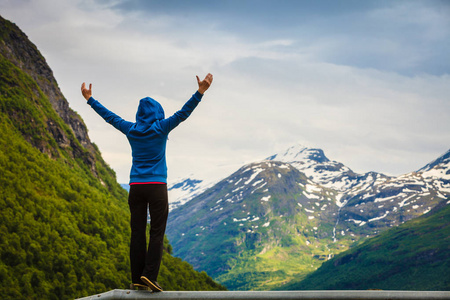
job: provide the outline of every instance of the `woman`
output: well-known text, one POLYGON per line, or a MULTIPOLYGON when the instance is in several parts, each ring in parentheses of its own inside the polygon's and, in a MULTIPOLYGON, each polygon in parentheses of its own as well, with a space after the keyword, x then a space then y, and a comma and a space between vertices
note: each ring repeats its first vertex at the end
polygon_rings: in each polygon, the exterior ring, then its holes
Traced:
POLYGON ((198 90, 185 104, 182 108, 169 118, 165 118, 162 106, 154 99, 147 97, 140 100, 135 122, 126 121, 106 108, 92 97, 92 83, 87 90, 84 82, 81 87, 81 91, 88 104, 107 122, 126 135, 132 149, 132 165, 130 175, 130 189, 128 202, 131 214, 131 231, 130 258, 132 278, 132 287, 143 287, 148 286, 152 291, 161 292, 162 290, 157 281, 163 250, 163 243, 168 213, 167 178, 166 153, 166 143, 169 133, 190 115, 201 100, 205 92, 211 85, 213 76, 209 73, 202 82, 197 75, 198 90), (150 213, 151 224, 150 233, 150 239, 147 250, 146 245, 147 207, 150 213))

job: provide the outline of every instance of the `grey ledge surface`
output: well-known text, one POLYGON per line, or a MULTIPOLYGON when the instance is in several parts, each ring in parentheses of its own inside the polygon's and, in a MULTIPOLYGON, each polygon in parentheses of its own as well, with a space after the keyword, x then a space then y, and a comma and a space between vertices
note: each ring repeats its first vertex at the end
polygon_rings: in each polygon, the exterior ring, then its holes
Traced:
POLYGON ((367 300, 386 299, 415 299, 450 299, 450 291, 384 291, 386 290, 343 291, 251 291, 172 291, 157 293, 153 293, 149 291, 144 291, 122 290, 117 289, 111 291, 82 298, 78 300, 108 300, 125 299, 129 300, 136 299, 169 299, 173 300, 190 299, 213 299, 217 300, 234 299, 253 300, 276 299, 319 299, 323 300, 342 299, 363 299, 367 300))

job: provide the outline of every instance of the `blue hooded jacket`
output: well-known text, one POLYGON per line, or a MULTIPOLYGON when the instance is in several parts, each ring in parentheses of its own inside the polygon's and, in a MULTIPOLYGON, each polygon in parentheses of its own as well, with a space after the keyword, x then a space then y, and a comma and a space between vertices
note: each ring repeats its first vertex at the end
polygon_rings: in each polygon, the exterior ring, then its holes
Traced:
POLYGON ((155 100, 149 97, 141 99, 137 110, 135 123, 126 121, 106 108, 99 102, 91 97, 87 103, 107 122, 126 135, 130 144, 132 151, 132 166, 130 174, 130 183, 160 182, 167 183, 166 144, 169 132, 183 121, 187 119, 201 100, 203 95, 197 91, 185 104, 182 108, 169 118, 165 118, 164 110, 160 104, 155 100))

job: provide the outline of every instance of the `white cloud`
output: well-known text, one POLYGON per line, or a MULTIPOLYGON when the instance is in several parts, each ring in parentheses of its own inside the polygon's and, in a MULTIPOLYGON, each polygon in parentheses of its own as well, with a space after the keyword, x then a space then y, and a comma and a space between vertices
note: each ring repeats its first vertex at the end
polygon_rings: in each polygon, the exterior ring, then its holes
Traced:
MULTIPOLYGON (((60 1, 40 0, 31 2, 11 1, 0 5, 3 16, 18 24, 44 54, 72 108, 79 112, 88 126, 91 139, 98 144, 109 164, 116 170, 119 182, 128 182, 129 163, 131 152, 125 138, 102 120, 86 105, 78 90, 82 81, 93 82, 94 96, 106 106, 128 120, 133 120, 139 98, 152 96, 163 104, 167 115, 176 112, 196 89, 195 75, 203 76, 210 71, 215 77, 213 85, 198 108, 188 120, 170 134, 168 146, 169 176, 173 178, 223 166, 237 167, 242 163, 261 159, 299 142, 323 148, 329 158, 340 161, 356 171, 362 172, 372 170, 394 174, 405 173, 419 168, 449 148, 450 75, 437 76, 425 74, 406 76, 394 72, 333 63, 328 60, 330 52, 341 61, 352 61, 351 55, 358 54, 355 59, 370 60, 364 51, 378 43, 384 45, 376 52, 395 53, 394 59, 401 54, 391 37, 380 33, 364 45, 362 40, 352 44, 352 36, 326 34, 302 37, 303 28, 295 35, 253 40, 238 32, 226 31, 211 20, 186 19, 178 20, 177 16, 161 15, 144 18, 145 14, 134 12, 122 13, 92 1, 60 1)), ((389 7, 387 14, 380 10, 373 12, 373 19, 388 21, 401 12, 389 7)), ((403 67, 415 63, 414 50, 398 63, 403 67)), ((445 32, 435 37, 447 36, 445 32)))

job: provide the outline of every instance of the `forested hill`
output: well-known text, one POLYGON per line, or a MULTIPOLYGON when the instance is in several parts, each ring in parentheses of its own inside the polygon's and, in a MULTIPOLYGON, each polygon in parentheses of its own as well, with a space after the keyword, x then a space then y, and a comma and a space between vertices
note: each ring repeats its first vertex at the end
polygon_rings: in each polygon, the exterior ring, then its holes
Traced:
MULTIPOLYGON (((71 299, 118 288, 128 288, 130 281, 129 258, 129 215, 127 203, 127 193, 116 181, 115 173, 103 160, 97 147, 90 142, 84 122, 78 114, 71 110, 60 90, 50 68, 36 47, 16 25, 0 17, 0 224, 0 293, 3 299, 71 299)), ((166 240, 162 269, 159 281, 166 290, 212 290, 223 289, 204 273, 195 272, 187 263, 169 255, 171 248, 166 240)))
POLYGON ((435 290, 448 291, 450 287, 450 278, 448 273, 450 265, 450 207, 445 200, 427 214, 409 221, 395 228, 390 229, 373 238, 368 239, 363 243, 340 254, 325 263, 316 271, 310 274, 301 282, 287 284, 279 289, 318 290, 360 290, 373 289, 396 290, 435 290))

